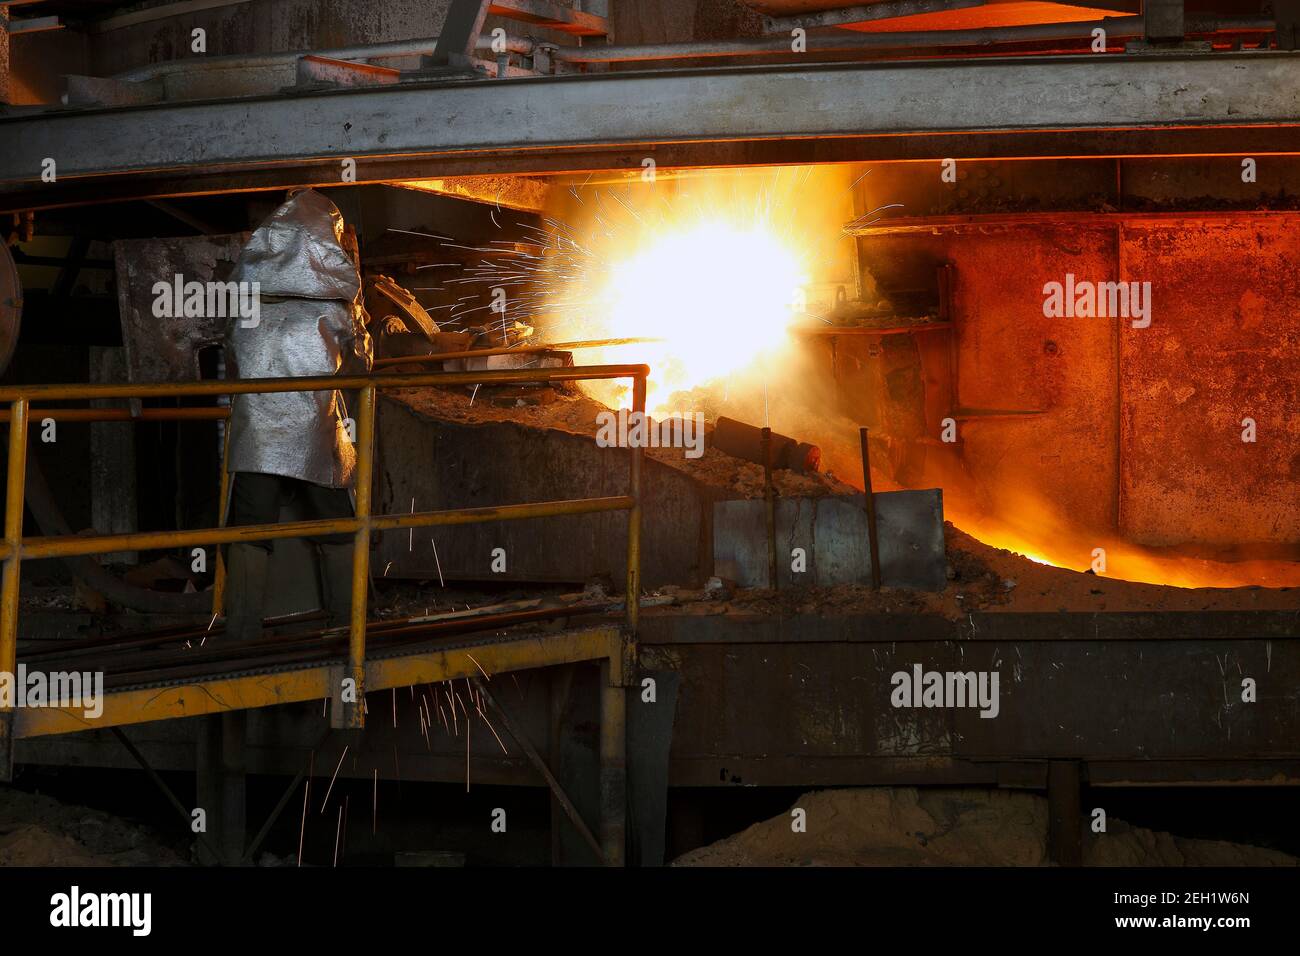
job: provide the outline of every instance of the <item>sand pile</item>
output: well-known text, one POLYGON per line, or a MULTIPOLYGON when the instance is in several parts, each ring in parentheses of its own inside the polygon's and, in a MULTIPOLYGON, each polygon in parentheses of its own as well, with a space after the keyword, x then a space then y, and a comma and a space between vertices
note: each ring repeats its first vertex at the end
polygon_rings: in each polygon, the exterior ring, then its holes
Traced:
POLYGON ((46 796, 0 786, 0 866, 158 866, 183 865, 184 861, 145 828, 117 817, 84 807, 66 804, 46 796))
MULTIPOLYGON (((806 811, 806 833, 792 832, 790 812, 752 826, 742 832, 677 858, 675 866, 912 866, 937 865, 1047 866, 1048 803, 1045 797, 1022 791, 975 789, 946 790, 884 787, 820 791, 804 794, 793 805, 806 811)), ((1105 834, 1084 834, 1085 865, 1156 866, 1295 866, 1300 860, 1278 851, 1227 842, 1184 838, 1131 826, 1112 818, 1105 834)))

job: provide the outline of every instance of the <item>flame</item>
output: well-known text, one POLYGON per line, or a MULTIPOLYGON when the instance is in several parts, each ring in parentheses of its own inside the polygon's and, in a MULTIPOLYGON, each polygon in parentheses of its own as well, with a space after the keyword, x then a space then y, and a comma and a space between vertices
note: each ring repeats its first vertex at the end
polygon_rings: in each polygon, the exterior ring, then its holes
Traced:
MULTIPOLYGON (((692 411, 663 404, 671 397, 714 382, 723 390, 740 375, 761 386, 775 358, 788 352, 790 327, 805 318, 806 287, 830 257, 824 244, 839 241, 844 212, 834 204, 819 201, 828 187, 848 198, 842 183, 811 167, 783 167, 775 169, 715 170, 706 175, 662 175, 658 180, 576 186, 560 196, 573 198, 555 215, 564 222, 567 236, 554 245, 566 254, 580 250, 552 298, 562 323, 548 322, 549 334, 588 338, 655 337, 661 342, 609 348, 589 358, 598 362, 646 362, 652 369, 646 408, 659 413, 692 411)), ((597 386, 594 393, 609 402, 611 394, 597 386)))
POLYGON ((688 390, 739 371, 780 352, 787 343, 788 330, 795 317, 796 292, 807 280, 798 256, 766 222, 743 225, 718 217, 670 228, 643 247, 613 264, 605 285, 595 296, 614 337, 650 334, 663 341, 637 347, 637 354, 656 371, 649 390, 648 407, 655 410, 671 389, 688 390))
MULTIPOLYGON (((824 465, 857 486, 860 472, 857 426, 835 410, 841 395, 809 350, 794 348, 789 332, 796 323, 818 320, 802 305, 812 283, 840 284, 846 271, 842 227, 853 215, 849 167, 785 167, 770 169, 683 171, 648 180, 576 181, 566 190, 556 190, 539 241, 541 256, 527 256, 473 281, 514 281, 514 271, 537 288, 516 298, 527 322, 536 322, 548 339, 654 337, 662 341, 589 351, 583 357, 587 363, 647 363, 651 369, 646 408, 658 415, 712 408, 822 445, 824 465)), ((1095 569, 1097 547, 1106 550, 1103 577, 1187 588, 1300 585, 1300 564, 1281 560, 1217 561, 1138 546, 1094 529, 1074 528, 1059 506, 1033 489, 998 488, 991 494, 958 469, 944 469, 916 478, 919 487, 943 487, 946 513, 956 526, 981 541, 1038 563, 1081 572, 1095 569)), ((595 382, 586 390, 612 407, 626 402, 625 385, 595 382)), ((887 475, 880 474, 878 491, 892 487, 887 475)))

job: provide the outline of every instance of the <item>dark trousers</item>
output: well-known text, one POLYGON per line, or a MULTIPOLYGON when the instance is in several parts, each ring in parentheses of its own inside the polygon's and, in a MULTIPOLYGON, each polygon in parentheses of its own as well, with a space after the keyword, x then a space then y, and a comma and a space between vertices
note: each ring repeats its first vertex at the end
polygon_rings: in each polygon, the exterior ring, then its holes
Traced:
MULTIPOLYGON (((349 490, 323 487, 300 479, 250 472, 237 472, 232 475, 230 507, 227 520, 227 526, 271 524, 279 521, 281 505, 295 500, 301 504, 305 520, 340 518, 350 518, 355 515, 349 490)), ((317 544, 347 544, 352 542, 353 534, 345 533, 310 536, 306 539, 317 544)), ((269 540, 248 542, 269 551, 274 543, 269 540)))

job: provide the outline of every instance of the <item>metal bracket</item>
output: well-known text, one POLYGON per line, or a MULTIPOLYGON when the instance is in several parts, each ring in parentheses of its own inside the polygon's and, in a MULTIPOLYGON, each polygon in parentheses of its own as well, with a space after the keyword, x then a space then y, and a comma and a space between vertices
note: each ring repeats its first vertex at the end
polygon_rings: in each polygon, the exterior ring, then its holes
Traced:
POLYGON ((431 55, 422 61, 423 68, 452 67, 464 67, 475 54, 477 42, 490 5, 489 0, 453 0, 447 12, 434 49, 431 55))

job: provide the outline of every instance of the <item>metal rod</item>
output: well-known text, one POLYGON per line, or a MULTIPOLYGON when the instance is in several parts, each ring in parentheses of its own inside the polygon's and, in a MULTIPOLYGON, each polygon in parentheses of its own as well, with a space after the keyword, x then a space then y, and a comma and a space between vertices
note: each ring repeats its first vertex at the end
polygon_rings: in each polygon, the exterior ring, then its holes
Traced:
MULTIPOLYGON (((324 661, 335 661, 344 656, 349 635, 329 630, 295 635, 266 643, 206 648, 200 651, 191 650, 182 654, 157 653, 130 663, 130 671, 107 671, 113 660, 91 658, 82 670, 106 670, 105 687, 112 690, 144 682, 201 679, 213 673, 215 664, 243 669, 249 666, 301 665, 324 661)), ((447 636, 492 632, 523 624, 608 613, 604 606, 544 608, 469 619, 390 627, 372 622, 368 627, 368 647, 376 645, 387 651, 406 646, 428 643, 447 636)))
POLYGON ((878 591, 881 587, 881 573, 878 540, 877 515, 871 476, 868 441, 868 427, 860 427, 861 452, 864 480, 864 494, 868 531, 872 588, 878 591))
MULTIPOLYGON (((109 728, 119 741, 146 773, 149 778, 176 810, 187 826, 192 828, 193 820, 191 811, 184 806, 164 780, 152 767, 141 753, 117 725, 109 728)), ((208 852, 213 860, 219 863, 224 862, 224 858, 208 841, 202 831, 195 831, 196 838, 208 852)))
MULTIPOLYGON (((28 402, 21 398, 13 402, 11 407, 4 527, 6 552, 0 596, 0 674, 16 674, 17 635, 21 556, 19 550, 22 535, 24 490, 27 444, 28 402)), ((0 710, 0 781, 12 780, 13 740, 13 710, 11 705, 4 705, 0 710)))
POLYGON ((357 424, 357 462, 355 487, 356 517, 359 523, 354 538, 348 666, 348 675, 352 678, 355 697, 353 701, 344 703, 344 726, 348 728, 363 728, 365 723, 364 710, 366 627, 369 580, 369 557, 370 519, 376 401, 376 388, 372 386, 362 389, 357 424))
POLYGON ((764 491, 766 526, 768 553, 768 573, 769 587, 774 590, 778 588, 777 567, 776 516, 776 498, 772 470, 772 428, 764 426, 761 430, 762 453, 764 465, 764 491))
POLYGON ((655 338, 612 338, 511 347, 495 347, 462 351, 400 357, 387 357, 374 360, 373 367, 380 368, 405 364, 455 360, 513 354, 533 354, 541 352, 610 347, 634 344, 656 343, 664 340, 655 338))
MULTIPOLYGON (((358 518, 339 518, 269 524, 157 532, 141 532, 94 536, 37 537, 24 539, 17 549, 29 560, 106 553, 122 550, 152 550, 189 545, 218 544, 356 532, 363 525, 358 518)), ((375 516, 366 523, 371 530, 389 530, 595 513, 631 509, 636 502, 630 495, 605 498, 581 499, 375 516)), ((7 540, 0 548, 0 559, 7 559, 15 549, 7 540)))
POLYGON ((484 698, 500 715, 504 727, 517 742, 530 762, 543 778, 566 814, 584 840, 594 852, 601 865, 605 865, 606 861, 601 845, 589 828, 556 777, 528 738, 517 726, 508 712, 491 693, 485 681, 477 677, 472 681, 484 698))
MULTIPOLYGON (((130 409, 112 408, 97 409, 93 408, 33 408, 29 410, 29 417, 39 422, 46 419, 64 422, 168 421, 207 420, 224 420, 229 418, 230 412, 229 407, 188 407, 184 408, 143 408, 134 416, 130 409)), ((8 421, 10 416, 9 410, 0 410, 0 421, 8 421)))
POLYGON ((545 369, 488 370, 471 372, 429 372, 375 376, 325 376, 264 379, 216 380, 185 383, 146 383, 75 385, 28 385, 0 387, 0 402, 12 402, 20 398, 31 400, 63 400, 197 396, 320 391, 357 391, 372 386, 382 389, 393 389, 438 386, 545 383, 555 381, 599 380, 648 376, 650 368, 643 364, 585 366, 545 369))
MULTIPOLYGON (((220 478, 218 527, 223 528, 227 527, 228 504, 227 500, 230 490, 230 474, 227 467, 229 458, 231 429, 227 423, 223 433, 223 447, 220 478)), ((212 611, 214 619, 222 614, 224 607, 224 594, 226 582, 226 570, 221 547, 216 547, 215 552, 215 563, 212 602, 212 611)))
MULTIPOLYGON (((641 542, 642 520, 641 493, 644 452, 640 443, 632 442, 629 451, 629 496, 632 504, 628 510, 627 537, 626 623, 629 632, 634 638, 639 624, 639 614, 641 582, 641 542)), ((643 417, 646 409, 647 382, 643 376, 634 380, 633 397, 633 414, 643 417)))
MULTIPOLYGON (((307 776, 311 762, 308 768, 301 768, 295 777, 283 793, 281 798, 243 854, 243 860, 251 862, 257 851, 275 823, 280 817, 300 782, 307 776)), ((325 732, 316 745, 312 747, 312 754, 327 742, 334 730, 330 729, 325 732)))
MULTIPOLYGON (((807 37, 807 53, 972 46, 1019 42, 1091 39, 1093 29, 1104 29, 1109 39, 1138 38, 1144 36, 1145 24, 1143 16, 1119 16, 1090 21, 1004 26, 971 29, 868 33, 855 31, 807 37)), ((768 38, 615 46, 559 47, 554 54, 555 59, 571 63, 627 62, 707 58, 722 58, 793 53, 789 34, 768 38)), ((1186 32, 1188 36, 1221 33, 1268 33, 1276 29, 1273 18, 1205 18, 1188 18, 1186 32)))
POLYGON ((612 685, 613 669, 609 659, 601 662, 601 715, 599 738, 600 766, 600 834, 604 860, 608 866, 621 866, 625 864, 626 839, 626 688, 612 685))

